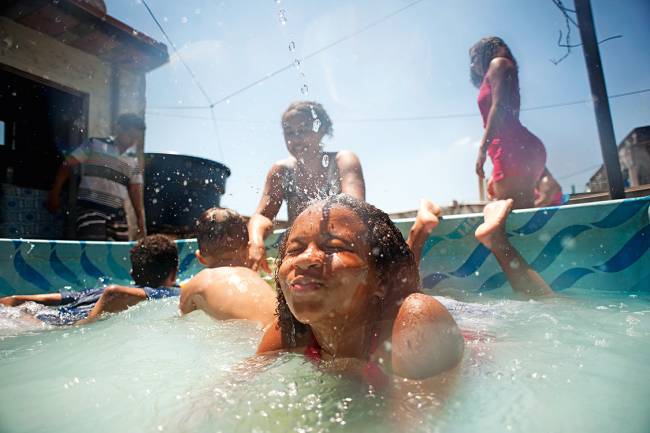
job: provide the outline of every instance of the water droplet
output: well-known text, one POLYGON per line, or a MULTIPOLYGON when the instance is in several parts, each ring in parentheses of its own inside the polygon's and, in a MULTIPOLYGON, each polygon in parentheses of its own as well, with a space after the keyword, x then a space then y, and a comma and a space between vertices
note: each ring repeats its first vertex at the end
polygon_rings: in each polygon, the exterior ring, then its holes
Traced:
POLYGON ((294 65, 298 71, 299 70, 301 69, 301 61, 299 59, 295 59, 294 61, 294 65))
POLYGON ((58 23, 60 23, 62 20, 60 16, 56 16, 55 18, 55 22, 58 23))
POLYGON ((287 21, 288 21, 286 9, 280 9, 278 13, 278 17, 279 21, 282 25, 286 25, 287 21))
POLYGON ((313 120, 312 129, 313 132, 318 132, 320 129, 321 125, 321 121, 317 118, 313 120))
POLYGON ((302 94, 307 94, 309 91, 309 89, 307 84, 304 84, 301 88, 300 90, 302 94))
POLYGON ((188 19, 186 16, 183 16, 181 19, 181 23, 185 24, 188 23, 189 20, 188 19))
POLYGON ((295 43, 296 42, 292 41, 290 42, 288 47, 290 52, 291 52, 295 51, 296 45, 295 47, 295 43))

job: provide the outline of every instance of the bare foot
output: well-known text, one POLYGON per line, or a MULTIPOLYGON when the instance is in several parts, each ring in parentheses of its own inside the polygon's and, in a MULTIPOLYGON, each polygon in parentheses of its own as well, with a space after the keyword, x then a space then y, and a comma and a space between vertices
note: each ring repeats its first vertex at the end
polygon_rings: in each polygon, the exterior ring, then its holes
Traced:
POLYGON ((562 195, 562 190, 560 185, 547 169, 546 169, 543 175, 538 182, 536 187, 538 194, 538 196, 535 201, 535 207, 541 207, 550 206, 556 204, 557 197, 562 195))
POLYGON ((421 225, 428 234, 434 229, 438 226, 440 218, 442 212, 439 206, 427 199, 421 199, 419 208, 416 217, 415 223, 421 225))
POLYGON ((475 236, 479 242, 491 250, 507 242, 507 237, 505 231, 505 223, 507 218, 513 207, 513 199, 501 200, 488 203, 483 209, 484 221, 475 231, 475 236))

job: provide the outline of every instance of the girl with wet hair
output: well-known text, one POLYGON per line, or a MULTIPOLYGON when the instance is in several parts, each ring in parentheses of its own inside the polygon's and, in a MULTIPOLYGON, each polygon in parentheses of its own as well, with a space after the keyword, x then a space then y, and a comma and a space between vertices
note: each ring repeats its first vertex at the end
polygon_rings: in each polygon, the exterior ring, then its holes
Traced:
POLYGON ((340 195, 313 202, 299 215, 281 242, 275 276, 278 293, 277 320, 267 330, 258 349, 258 354, 282 350, 304 353, 310 360, 352 360, 355 371, 366 381, 378 389, 389 384, 389 372, 405 378, 419 379, 430 377, 453 368, 460 360, 464 349, 463 338, 456 323, 444 306, 434 298, 420 292, 418 269, 411 249, 386 213, 369 204, 346 195, 340 195))
POLYGON ((290 156, 273 164, 267 175, 259 205, 248 223, 249 239, 249 260, 254 271, 260 267, 270 273, 266 258, 264 240, 273 227, 272 221, 279 211, 282 204, 285 200, 290 224, 311 200, 324 198, 341 193, 345 193, 362 200, 365 198, 365 185, 361 165, 356 155, 349 151, 327 152, 323 150, 322 139, 326 136, 331 136, 333 129, 331 119, 321 104, 313 101, 298 101, 292 103, 283 114, 282 121, 285 142, 290 156))
POLYGON ((471 62, 470 75, 472 83, 479 89, 478 104, 484 123, 484 132, 480 145, 476 166, 476 173, 481 179, 485 176, 483 167, 488 154, 493 164, 493 172, 488 184, 488 191, 491 197, 498 199, 513 198, 515 208, 525 208, 561 204, 562 196, 560 186, 545 166, 546 162, 546 150, 541 140, 525 128, 519 121, 520 103, 518 65, 510 49, 502 39, 497 37, 485 37, 472 46, 469 52, 471 62))

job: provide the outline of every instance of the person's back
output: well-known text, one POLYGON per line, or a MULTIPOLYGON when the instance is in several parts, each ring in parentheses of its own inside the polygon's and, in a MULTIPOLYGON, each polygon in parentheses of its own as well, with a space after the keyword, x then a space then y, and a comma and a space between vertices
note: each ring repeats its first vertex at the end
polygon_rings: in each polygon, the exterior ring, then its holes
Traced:
POLYGON ((240 215, 228 209, 213 208, 206 211, 198 218, 197 237, 199 249, 196 253, 198 260, 207 268, 201 271, 189 281, 184 284, 180 300, 180 310, 183 315, 198 309, 219 320, 236 319, 245 319, 257 322, 265 326, 274 319, 276 308, 276 299, 274 291, 270 285, 260 277, 258 273, 247 267, 247 244, 248 236, 246 223, 240 215))

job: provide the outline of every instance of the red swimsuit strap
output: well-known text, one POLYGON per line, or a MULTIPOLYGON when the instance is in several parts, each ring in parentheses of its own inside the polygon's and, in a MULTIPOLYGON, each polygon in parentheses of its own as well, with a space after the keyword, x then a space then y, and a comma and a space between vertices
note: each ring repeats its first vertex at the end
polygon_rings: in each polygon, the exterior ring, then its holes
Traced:
MULTIPOLYGON (((377 362, 370 360, 369 359, 363 369, 363 376, 368 384, 372 385, 376 389, 384 389, 389 383, 389 377, 381 368, 377 362)), ((304 354, 309 360, 315 363, 319 363, 322 359, 321 352, 321 348, 316 339, 313 333, 310 332, 310 341, 305 349, 304 354)), ((379 343, 379 334, 377 331, 373 330, 370 337, 370 341, 368 355, 369 356, 377 350, 379 343)))

